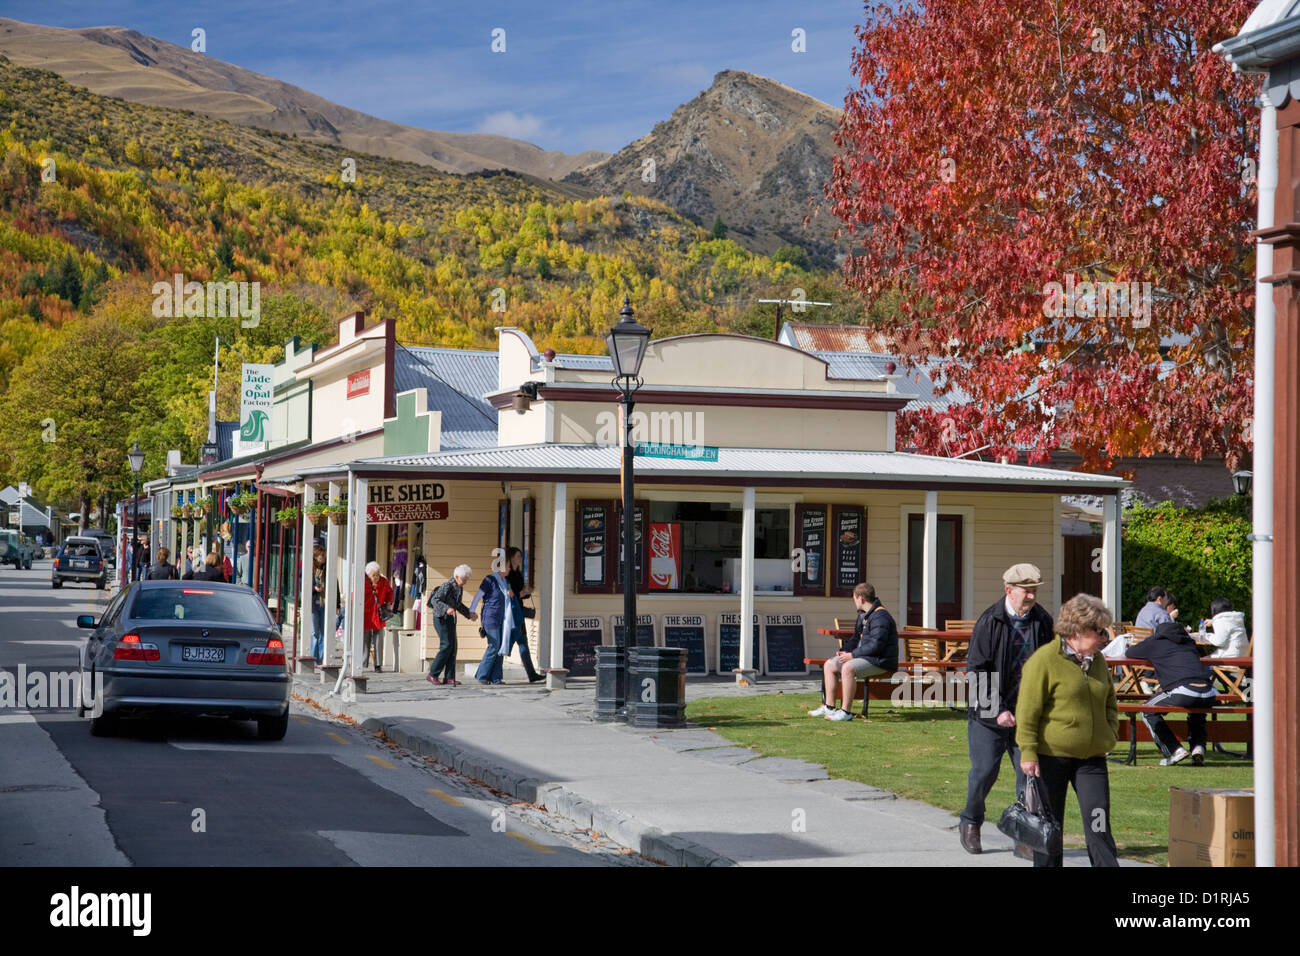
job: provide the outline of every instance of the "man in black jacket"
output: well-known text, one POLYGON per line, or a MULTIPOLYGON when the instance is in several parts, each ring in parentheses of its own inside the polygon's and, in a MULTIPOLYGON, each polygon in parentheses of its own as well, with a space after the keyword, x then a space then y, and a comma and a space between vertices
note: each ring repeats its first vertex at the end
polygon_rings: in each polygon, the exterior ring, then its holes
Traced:
POLYGON ((1021 670, 1028 657, 1053 638, 1053 618, 1036 601, 1036 592, 1042 582, 1039 568, 1024 562, 1010 568, 1003 574, 1004 598, 983 612, 975 624, 967 657, 967 669, 970 706, 968 725, 968 747, 971 763, 966 804, 960 815, 959 838, 964 849, 973 854, 981 854, 980 828, 984 819, 986 799, 997 779, 1003 754, 1009 755, 1016 773, 1018 794, 1026 788, 1014 731, 1021 670))
MULTIPOLYGON (((1158 624, 1152 636, 1128 649, 1126 656, 1150 661, 1155 670, 1161 691, 1147 701, 1148 705, 1200 708, 1212 707, 1216 701, 1212 672, 1201 660, 1192 638, 1182 626, 1174 622, 1158 624)), ((1174 765, 1189 757, 1189 751, 1182 747, 1160 713, 1144 713, 1143 718, 1163 755, 1161 766, 1174 765)), ((1191 756, 1195 765, 1203 765, 1207 738, 1206 713, 1190 712, 1187 721, 1191 756)))
MULTIPOLYGON (((898 658, 898 633, 896 623, 878 599, 871 584, 861 583, 855 587, 853 598, 858 611, 853 638, 824 665, 824 705, 809 712, 810 716, 821 716, 833 721, 852 720, 851 706, 855 695, 856 680, 896 671, 898 658), (842 707, 836 707, 837 689, 842 684, 842 707)), ((864 716, 867 710, 864 694, 864 716)))

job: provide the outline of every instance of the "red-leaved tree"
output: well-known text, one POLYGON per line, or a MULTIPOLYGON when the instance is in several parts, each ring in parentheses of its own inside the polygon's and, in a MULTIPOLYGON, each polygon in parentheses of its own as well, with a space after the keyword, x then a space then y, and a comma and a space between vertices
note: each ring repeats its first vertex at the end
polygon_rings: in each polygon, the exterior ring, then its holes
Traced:
POLYGON ((1042 461, 1054 447, 1070 446, 1088 469, 1110 468, 1116 457, 1165 453, 1194 457, 1222 455, 1233 468, 1250 449, 1253 353, 1255 171, 1258 82, 1235 75, 1211 46, 1237 33, 1254 0, 1005 0, 989 3, 933 2, 869 6, 852 62, 859 89, 847 96, 828 197, 857 242, 844 268, 848 283, 869 297, 891 287, 906 290, 902 312, 887 328, 913 361, 942 360, 942 380, 966 393, 970 405, 958 412, 910 412, 900 419, 899 441, 941 455, 986 448, 991 455, 1042 461))

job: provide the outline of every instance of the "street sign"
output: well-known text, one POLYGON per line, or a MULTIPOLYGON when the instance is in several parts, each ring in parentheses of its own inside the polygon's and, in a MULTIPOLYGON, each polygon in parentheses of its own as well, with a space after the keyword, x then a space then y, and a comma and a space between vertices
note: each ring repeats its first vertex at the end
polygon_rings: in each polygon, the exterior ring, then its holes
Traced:
POLYGON ((634 447, 634 454, 638 456, 698 461, 717 462, 719 449, 715 446, 691 445, 683 445, 637 442, 634 447))

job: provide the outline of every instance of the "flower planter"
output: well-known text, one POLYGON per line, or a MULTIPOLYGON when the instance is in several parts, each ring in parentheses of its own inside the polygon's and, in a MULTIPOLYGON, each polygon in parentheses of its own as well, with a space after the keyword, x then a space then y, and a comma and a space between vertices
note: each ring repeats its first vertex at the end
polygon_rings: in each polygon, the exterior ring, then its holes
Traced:
POLYGON ((308 513, 307 516, 313 526, 318 527, 324 523, 326 519, 326 514, 322 512, 316 513, 308 513))
POLYGON ((328 517, 330 523, 336 526, 340 526, 344 525, 346 518, 346 513, 334 512, 329 512, 328 517))

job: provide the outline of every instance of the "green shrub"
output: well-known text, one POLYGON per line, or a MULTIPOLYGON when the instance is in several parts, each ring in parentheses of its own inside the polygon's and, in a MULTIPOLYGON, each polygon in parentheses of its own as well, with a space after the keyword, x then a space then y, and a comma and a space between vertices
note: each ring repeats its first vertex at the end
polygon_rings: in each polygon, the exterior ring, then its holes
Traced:
POLYGON ((1246 612, 1248 631, 1250 625, 1252 554, 1248 536, 1251 532, 1248 498, 1230 498, 1210 502, 1204 510, 1179 508, 1168 502, 1153 508, 1139 506, 1126 513, 1122 551, 1123 619, 1133 620, 1151 587, 1159 586, 1174 594, 1182 611, 1178 620, 1187 625, 1209 615, 1209 604, 1216 597, 1227 597, 1235 609, 1246 612))

